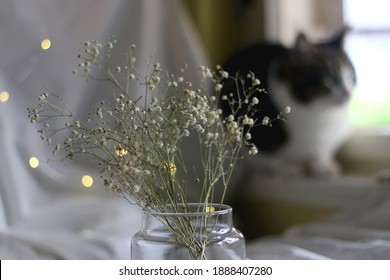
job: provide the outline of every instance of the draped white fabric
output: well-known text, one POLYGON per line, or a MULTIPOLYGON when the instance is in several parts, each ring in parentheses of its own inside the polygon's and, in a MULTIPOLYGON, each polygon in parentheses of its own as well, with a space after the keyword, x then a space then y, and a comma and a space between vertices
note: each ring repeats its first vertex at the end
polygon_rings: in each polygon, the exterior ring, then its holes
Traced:
MULTIPOLYGON (((360 259, 366 260, 375 259, 390 259, 390 220, 389 216, 390 206, 390 187, 388 174, 386 174, 387 179, 381 182, 370 181, 366 180, 356 181, 356 188, 362 188, 364 185, 366 190, 354 193, 355 197, 347 202, 341 207, 339 212, 324 219, 319 221, 292 227, 287 230, 281 236, 261 238, 250 243, 248 247, 248 256, 255 259, 345 259, 349 260, 360 259)), ((333 187, 329 181, 329 188, 334 189, 337 183, 333 183, 333 187)), ((340 193, 343 193, 342 188, 347 189, 340 184, 340 193)), ((337 192, 334 192, 334 199, 337 200, 337 192)), ((325 180, 321 185, 327 185, 325 180)), ((349 189, 353 186, 346 186, 349 189)), ((341 182, 343 180, 335 180, 341 182)), ((320 196, 317 200, 321 200, 320 196)))
POLYGON ((88 189, 81 186, 81 177, 86 173, 98 179, 99 175, 92 167, 65 165, 60 162, 47 162, 47 158, 52 158, 51 150, 40 139, 35 127, 29 123, 26 108, 35 105, 39 94, 47 88, 61 94, 77 115, 84 114, 107 94, 99 84, 86 83, 82 78, 72 75, 72 71, 77 65, 76 55, 81 43, 90 40, 108 40, 113 34, 118 41, 118 51, 112 58, 119 61, 125 45, 136 44, 140 71, 146 71, 146 62, 151 58, 172 71, 178 71, 184 62, 189 65, 189 74, 196 76, 197 66, 207 64, 204 54, 192 26, 179 1, 172 0, 69 0, 65 1, 25 0, 0 0, 0 92, 9 92, 9 101, 0 103, 0 203, 0 258, 118 259, 129 259, 130 238, 140 227, 141 216, 137 207, 133 206, 109 193, 95 180, 94 186, 88 189), (34 169, 29 166, 29 159, 32 155, 40 160, 40 167, 34 169), (41 41, 47 38, 51 39, 51 47, 47 50, 41 49, 41 41))
MULTIPOLYGON (((179 1, 165 0, 0 0, 0 93, 9 92, 9 99, 0 103, 0 259, 130 259, 130 237, 140 228, 141 218, 139 209, 105 191, 96 180, 92 188, 83 188, 79 179, 86 173, 96 178, 100 175, 89 165, 65 165, 60 162, 46 162, 52 155, 50 150, 40 139, 34 126, 29 123, 26 108, 34 105, 40 92, 48 88, 62 95, 77 114, 84 114, 105 96, 101 85, 90 84, 70 73, 77 64, 76 51, 84 40, 107 40, 112 34, 119 40, 119 48, 132 43, 137 44, 138 54, 141 71, 150 56, 164 67, 176 71, 184 62, 194 69, 207 62, 196 34, 179 1), (40 45, 44 38, 50 38, 52 45, 48 50, 43 50, 40 45), (29 166, 29 159, 34 156, 40 160, 40 165, 34 169, 29 166)), ((248 244, 248 258, 258 259, 390 259, 389 189, 385 188, 373 188, 374 197, 348 212, 326 221, 292 228, 280 237, 264 238, 248 244)), ((114 59, 120 59, 115 52, 114 59)), ((194 77, 198 74, 190 72, 194 77)))

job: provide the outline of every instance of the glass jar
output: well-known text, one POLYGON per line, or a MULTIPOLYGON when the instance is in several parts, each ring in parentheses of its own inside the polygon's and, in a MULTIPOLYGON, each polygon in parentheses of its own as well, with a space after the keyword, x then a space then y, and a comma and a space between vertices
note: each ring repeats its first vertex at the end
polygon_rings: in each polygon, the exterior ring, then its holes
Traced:
POLYGON ((205 207, 201 204, 189 204, 185 206, 182 205, 174 211, 163 212, 165 213, 143 211, 143 221, 141 230, 132 237, 131 248, 131 258, 141 260, 156 259, 167 260, 204 259, 245 259, 245 240, 243 236, 233 225, 232 213, 232 209, 229 205, 212 204, 205 207), (186 209, 186 211, 179 210, 186 209))

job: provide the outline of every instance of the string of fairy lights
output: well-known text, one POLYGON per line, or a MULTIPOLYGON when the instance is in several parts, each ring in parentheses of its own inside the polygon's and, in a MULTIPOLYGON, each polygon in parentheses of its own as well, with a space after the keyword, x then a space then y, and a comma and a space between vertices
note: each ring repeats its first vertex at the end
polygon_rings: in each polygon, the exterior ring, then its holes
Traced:
MULTIPOLYGON (((81 178, 81 183, 84 187, 88 188, 92 186, 94 182, 93 177, 89 175, 83 175, 81 178)), ((34 156, 31 156, 28 160, 28 164, 32 169, 36 169, 40 167, 40 163, 38 158, 34 156)), ((10 97, 10 93, 8 91, 4 90, 0 92, 0 104, 5 104, 9 101, 10 97)), ((52 44, 50 39, 47 38, 41 41, 41 49, 44 50, 49 50, 52 44)))

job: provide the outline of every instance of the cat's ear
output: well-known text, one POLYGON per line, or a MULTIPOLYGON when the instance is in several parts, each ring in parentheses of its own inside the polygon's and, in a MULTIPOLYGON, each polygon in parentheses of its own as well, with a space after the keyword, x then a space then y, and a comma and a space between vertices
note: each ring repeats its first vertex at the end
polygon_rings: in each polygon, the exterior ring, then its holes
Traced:
POLYGON ((346 26, 334 37, 333 42, 338 48, 342 49, 344 46, 345 38, 346 36, 350 31, 351 30, 350 27, 346 26))
POLYGON ((303 33, 299 33, 296 38, 295 44, 293 48, 293 49, 296 53, 297 54, 304 55, 311 51, 312 47, 312 44, 308 41, 306 37, 303 33))
POLYGON ((351 29, 347 26, 345 26, 337 33, 331 38, 325 42, 319 45, 322 46, 331 47, 335 48, 342 49, 344 48, 344 44, 346 35, 350 32, 351 29))

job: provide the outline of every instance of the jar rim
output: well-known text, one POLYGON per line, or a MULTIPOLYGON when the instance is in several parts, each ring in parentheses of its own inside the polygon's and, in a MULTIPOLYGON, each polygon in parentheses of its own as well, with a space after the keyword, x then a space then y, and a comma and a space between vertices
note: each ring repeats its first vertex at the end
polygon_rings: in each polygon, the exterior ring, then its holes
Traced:
MULTIPOLYGON (((212 207, 216 209, 212 211, 202 212, 204 211, 196 212, 198 211, 178 212, 173 212, 175 211, 169 212, 160 212, 148 210, 143 209, 143 213, 150 215, 157 216, 184 216, 182 215, 189 216, 212 216, 225 214, 233 212, 232 211, 232 207, 229 205, 218 203, 209 203, 208 202, 207 207, 212 207)), ((203 207, 203 203, 181 203, 177 205, 183 208, 187 206, 190 210, 191 208, 195 210, 199 207, 201 210, 203 207)), ((167 209, 169 209, 169 205, 167 205, 167 209)))

